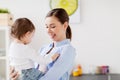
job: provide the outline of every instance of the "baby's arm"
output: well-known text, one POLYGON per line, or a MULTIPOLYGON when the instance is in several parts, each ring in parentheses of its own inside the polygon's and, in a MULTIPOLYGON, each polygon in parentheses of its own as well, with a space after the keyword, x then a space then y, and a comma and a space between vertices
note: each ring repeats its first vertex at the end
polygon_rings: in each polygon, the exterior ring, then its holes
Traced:
POLYGON ((54 61, 58 59, 57 58, 61 55, 59 53, 55 53, 52 57, 53 62, 54 61))
POLYGON ((47 56, 43 56, 37 53, 34 49, 30 49, 28 53, 29 53, 27 57, 34 61, 34 62, 38 62, 36 63, 46 65, 50 63, 51 63, 51 62, 56 60, 59 56, 59 54, 58 53, 54 54, 48 54, 47 56))
MULTIPOLYGON (((47 65, 42 65, 42 63, 39 67, 39 70, 43 72, 46 72, 47 70, 47 65)), ((52 59, 53 61, 57 60, 57 58, 61 55, 57 53, 56 52, 53 56, 52 54, 52 59)), ((48 53, 48 55, 49 55, 49 54, 48 53)))

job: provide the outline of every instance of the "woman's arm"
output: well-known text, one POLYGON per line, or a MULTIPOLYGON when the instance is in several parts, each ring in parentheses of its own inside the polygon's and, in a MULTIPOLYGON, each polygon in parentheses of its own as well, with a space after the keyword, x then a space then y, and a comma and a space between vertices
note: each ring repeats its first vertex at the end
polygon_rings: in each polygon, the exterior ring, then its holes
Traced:
POLYGON ((68 71, 71 67, 72 65, 73 67, 74 60, 76 55, 75 50, 73 47, 69 46, 68 46, 64 48, 62 52, 62 53, 58 59, 50 69, 40 80, 58 80, 62 77, 64 73, 68 71))
POLYGON ((19 76, 18 72, 15 71, 14 67, 10 66, 10 72, 9 77, 10 75, 10 80, 17 80, 17 79, 19 76))

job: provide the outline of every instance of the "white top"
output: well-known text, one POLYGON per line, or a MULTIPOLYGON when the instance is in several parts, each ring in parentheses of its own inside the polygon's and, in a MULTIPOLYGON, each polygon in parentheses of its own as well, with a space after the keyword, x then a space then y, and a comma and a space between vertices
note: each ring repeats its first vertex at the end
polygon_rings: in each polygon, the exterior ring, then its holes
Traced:
MULTIPOLYGON (((47 65, 47 64, 52 62, 51 56, 53 55, 51 55, 47 57, 40 56, 35 50, 31 48, 27 45, 21 44, 23 43, 12 42, 10 46, 9 51, 10 65, 15 67, 16 70, 21 72, 21 70, 25 69, 34 68, 34 62, 37 62, 39 64, 47 65)), ((44 69, 43 71, 45 71, 44 69)))

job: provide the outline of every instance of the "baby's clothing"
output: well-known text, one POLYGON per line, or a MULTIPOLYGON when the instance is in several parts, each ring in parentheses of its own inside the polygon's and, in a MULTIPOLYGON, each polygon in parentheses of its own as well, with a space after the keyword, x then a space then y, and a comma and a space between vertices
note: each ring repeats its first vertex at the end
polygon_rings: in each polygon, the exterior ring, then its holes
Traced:
MULTIPOLYGON (((27 45, 21 44, 23 43, 18 43, 14 41, 15 42, 12 42, 9 49, 9 53, 10 65, 15 67, 15 68, 20 74, 23 73, 22 70, 26 70, 29 71, 27 70, 36 67, 34 66, 34 62, 38 62, 36 63, 44 65, 44 68, 40 68, 42 69, 39 71, 43 72, 41 73, 44 74, 46 70, 44 69, 46 69, 46 65, 52 62, 51 56, 53 55, 49 55, 46 57, 40 56, 35 50, 31 48, 27 45)), ((38 72, 35 70, 34 70, 34 71, 38 72)))
POLYGON ((40 70, 33 68, 28 69, 22 70, 21 74, 22 72, 22 74, 20 78, 17 80, 38 80, 45 74, 43 72, 39 71, 40 70))

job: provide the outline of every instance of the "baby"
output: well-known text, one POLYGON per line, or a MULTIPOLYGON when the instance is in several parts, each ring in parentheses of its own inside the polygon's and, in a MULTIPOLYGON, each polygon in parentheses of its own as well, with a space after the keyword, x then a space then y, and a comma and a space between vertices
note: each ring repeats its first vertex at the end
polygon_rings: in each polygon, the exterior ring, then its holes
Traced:
POLYGON ((19 73, 20 74, 21 74, 19 78, 21 80, 37 80, 44 75, 46 70, 43 70, 47 68, 41 68, 41 70, 36 69, 34 65, 35 61, 36 62, 39 64, 46 65, 56 60, 59 56, 59 54, 49 55, 48 53, 47 57, 40 56, 36 51, 28 46, 28 45, 31 41, 34 35, 35 29, 34 25, 33 24, 29 19, 25 18, 20 18, 16 20, 11 28, 11 35, 13 39, 13 41, 10 46, 9 51, 9 58, 10 66, 16 67, 15 68, 19 73))

